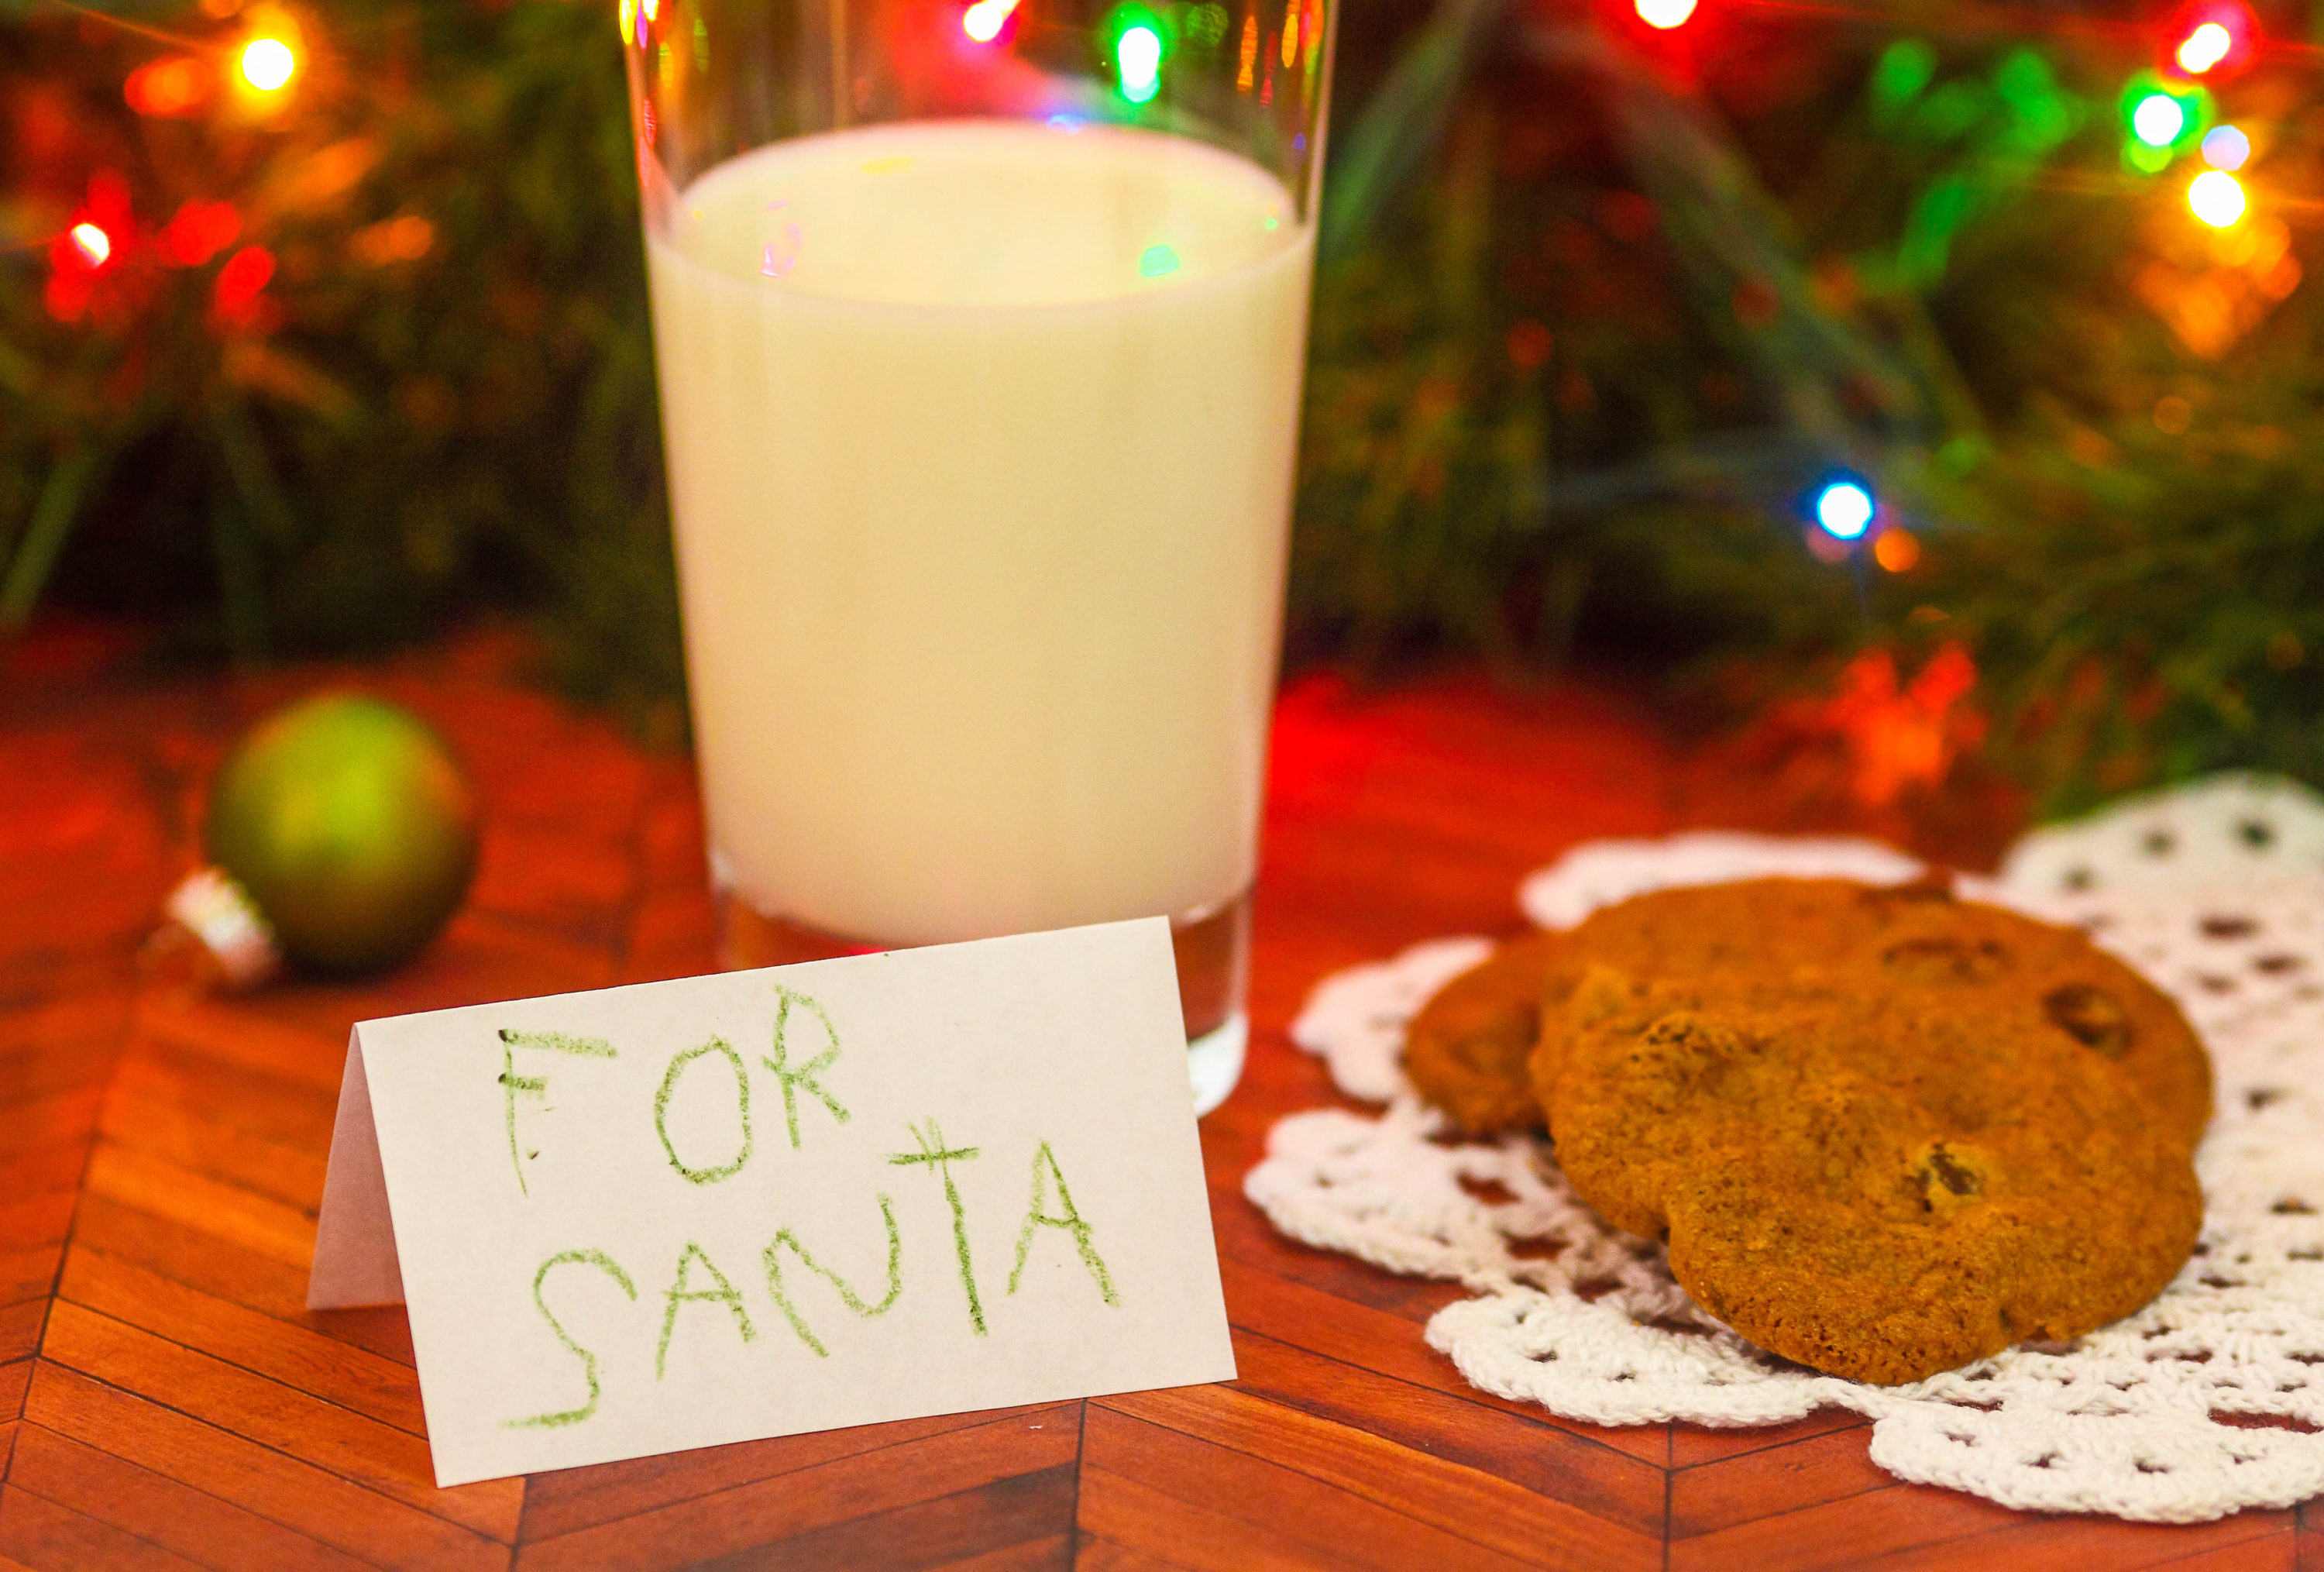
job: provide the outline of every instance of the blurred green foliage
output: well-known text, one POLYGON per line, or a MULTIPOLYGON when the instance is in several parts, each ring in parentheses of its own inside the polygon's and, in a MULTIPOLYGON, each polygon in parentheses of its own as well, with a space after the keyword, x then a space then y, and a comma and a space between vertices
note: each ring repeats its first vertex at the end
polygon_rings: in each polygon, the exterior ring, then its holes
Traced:
MULTIPOLYGON (((1444 0, 1430 14, 1349 0, 1318 282, 1292 592, 1293 654, 1378 669, 1416 655, 1479 651, 1516 674, 1599 650, 1765 698, 1815 683, 1868 643, 1914 658, 1957 641, 1978 661, 1993 754, 2057 805, 2227 763, 2324 774, 2324 421, 2311 237, 2276 220, 2324 193, 2324 127, 2306 77, 2260 71, 2222 91, 2218 111, 2254 131, 2255 219, 2215 237, 2187 217, 2184 162, 2151 179, 2125 167, 2116 98, 2148 51, 2133 32, 2010 38, 1952 0, 1902 0, 1887 21, 1706 9, 1674 36, 1625 30, 1610 13, 1444 0), (1919 557, 1904 572, 1809 550, 1803 499, 1837 467, 1868 476, 1919 557)), ((122 85, 137 66, 238 37, 231 0, 93 14, 0 1, 0 622, 22 619, 43 595, 167 618, 183 646, 252 659, 407 639, 485 607, 537 613, 568 687, 669 722, 682 684, 619 49, 606 10, 569 0, 342 0, 302 17, 309 65, 278 114, 134 115, 122 85), (108 169, 129 182, 135 264, 113 269, 76 316, 49 298, 52 243, 108 169), (242 233, 198 264, 165 265, 165 226, 190 202, 230 203, 242 233), (275 270, 244 313, 221 309, 220 275, 255 245, 275 270)))
POLYGON ((1991 760, 2028 783, 2047 810, 2233 763, 2324 779, 2324 439, 2312 236, 2296 226, 2324 186, 2324 112, 2301 69, 2224 87, 2219 110, 2254 133, 2254 217, 2225 235, 2198 226, 2183 201, 2190 159, 2152 179, 2126 167, 2115 97, 2152 50, 2134 31, 2080 29, 2066 40, 1996 36, 1987 14, 1934 2, 1902 5, 1887 25, 1786 16, 1764 25, 1707 7, 1693 39, 1659 40, 1589 16, 1448 0, 1343 130, 1320 275, 1293 622, 1321 647, 1379 661, 1412 649, 1479 648, 1523 669, 1582 646, 1618 649, 1704 691, 1768 700, 1827 681, 1854 650, 1881 644, 1912 663, 1951 642, 1977 660, 1991 760), (1842 468, 1871 477, 1906 571, 1876 566, 1868 541, 1835 561, 1808 549, 1805 504, 1818 481, 1842 468))
POLYGON ((217 77, 256 13, 214 17, 187 5, 139 7, 111 18, 42 5, 0 10, 0 107, 10 127, 0 172, 0 558, 9 564, 0 617, 22 618, 42 592, 169 619, 185 645, 245 658, 386 644, 485 606, 540 606, 567 680, 602 697, 668 708, 681 683, 621 52, 607 14, 561 0, 490 5, 346 0, 299 16, 302 69, 274 108, 249 111, 217 77), (71 320, 51 309, 50 239, 88 204, 91 179, 109 171, 128 180, 134 225, 71 320), (140 65, 183 57, 204 65, 214 88, 191 115, 132 114, 123 84, 140 65), (224 202, 239 224, 234 241, 195 266, 172 254, 171 220, 191 204, 224 202), (254 245, 273 261, 272 275, 240 316, 220 312, 220 278, 238 253, 254 245))

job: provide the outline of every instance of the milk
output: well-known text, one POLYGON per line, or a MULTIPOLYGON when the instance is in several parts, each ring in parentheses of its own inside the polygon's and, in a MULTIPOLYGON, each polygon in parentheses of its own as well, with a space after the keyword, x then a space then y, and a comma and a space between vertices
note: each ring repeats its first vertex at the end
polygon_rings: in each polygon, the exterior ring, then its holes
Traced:
POLYGON ((1250 162, 1184 139, 1117 128, 963 120, 901 124, 778 143, 715 167, 678 197, 648 253, 698 757, 717 876, 762 914, 890 944, 924 943, 1212 907, 1245 891, 1254 874, 1262 764, 1278 635, 1312 239, 1282 185, 1250 162))

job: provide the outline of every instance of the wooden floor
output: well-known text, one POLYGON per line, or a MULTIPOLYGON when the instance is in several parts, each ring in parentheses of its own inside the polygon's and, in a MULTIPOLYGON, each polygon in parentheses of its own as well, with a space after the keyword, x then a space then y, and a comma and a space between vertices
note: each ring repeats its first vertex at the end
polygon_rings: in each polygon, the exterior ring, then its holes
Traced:
POLYGON ((1318 976, 1430 935, 1511 929, 1517 877, 1580 838, 1782 816, 1757 784, 1674 752, 1632 707, 1589 689, 1512 699, 1456 680, 1360 701, 1327 680, 1296 685, 1281 706, 1258 924, 1254 1055, 1240 1093, 1204 1126, 1214 1216, 1241 1378, 1235 1383, 832 1432, 438 1491, 432 1486, 407 1326, 400 1309, 310 1315, 300 1308, 347 1024, 366 1016, 687 974, 710 962, 700 830, 690 772, 509 681, 509 647, 487 641, 363 672, 143 683, 68 635, 14 650, 0 689, 0 1567, 1773 1567, 1884 1566, 2324 1567, 2324 1535, 2284 1511, 2177 1529, 2028 1515, 1889 1478, 1868 1462, 1862 1422, 1833 1413, 1775 1430, 1594 1429, 1473 1392, 1421 1339, 1422 1323, 1451 1293, 1278 1240, 1238 1190, 1277 1114, 1332 1100, 1318 1068, 1287 1045, 1284 1028, 1318 976), (240 725, 289 694, 349 675, 436 718, 468 758, 490 804, 484 861, 468 908, 424 959, 371 986, 281 986, 243 1002, 211 1002, 140 985, 134 957, 166 887, 190 862, 204 778, 240 725))

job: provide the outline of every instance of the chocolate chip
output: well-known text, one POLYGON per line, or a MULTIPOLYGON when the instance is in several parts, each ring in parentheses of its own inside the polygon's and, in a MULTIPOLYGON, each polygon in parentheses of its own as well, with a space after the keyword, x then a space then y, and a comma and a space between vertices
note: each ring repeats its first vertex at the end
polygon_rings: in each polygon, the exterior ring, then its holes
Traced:
POLYGON ((1942 1142, 1934 1142, 1914 1167, 1912 1176, 1921 1193, 1921 1207, 1923 1212, 1948 1215, 1959 1209, 1960 1198, 1978 1197, 1983 1188, 1983 1175, 1969 1159, 1948 1149, 1942 1142))
POLYGON ((1942 1145, 1932 1148, 1928 1161, 1928 1172, 1950 1192, 1958 1196, 1978 1194, 1981 1189, 1981 1179, 1974 1170, 1958 1161, 1942 1145))
POLYGON ((1991 979, 2007 969, 2011 957, 2001 944, 1988 939, 1972 943, 1951 938, 1921 938, 1904 940, 1888 948, 1882 956, 1885 966, 1906 976, 1931 981, 1980 981, 1991 979))
POLYGON ((2110 1059, 2120 1059, 2132 1045, 2133 1027, 2121 1004, 2110 994, 2087 984, 2067 984, 2053 989, 2044 995, 2043 1005, 2049 1020, 2080 1041, 2110 1059))

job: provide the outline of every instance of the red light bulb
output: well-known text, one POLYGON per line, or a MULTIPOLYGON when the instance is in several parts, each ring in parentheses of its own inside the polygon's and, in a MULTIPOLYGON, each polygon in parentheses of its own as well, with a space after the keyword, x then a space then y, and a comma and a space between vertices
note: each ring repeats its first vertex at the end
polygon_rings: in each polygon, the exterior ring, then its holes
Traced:
POLYGON ((2181 79, 2222 80, 2239 73, 2253 61, 2260 39, 2256 16, 2244 0, 2190 0, 2175 13, 2162 34, 2162 68, 2167 75, 2181 79))
POLYGON ((1697 7, 1698 0, 1633 0, 1637 15, 1649 26, 1665 31, 1680 27, 1692 17, 1697 7))

